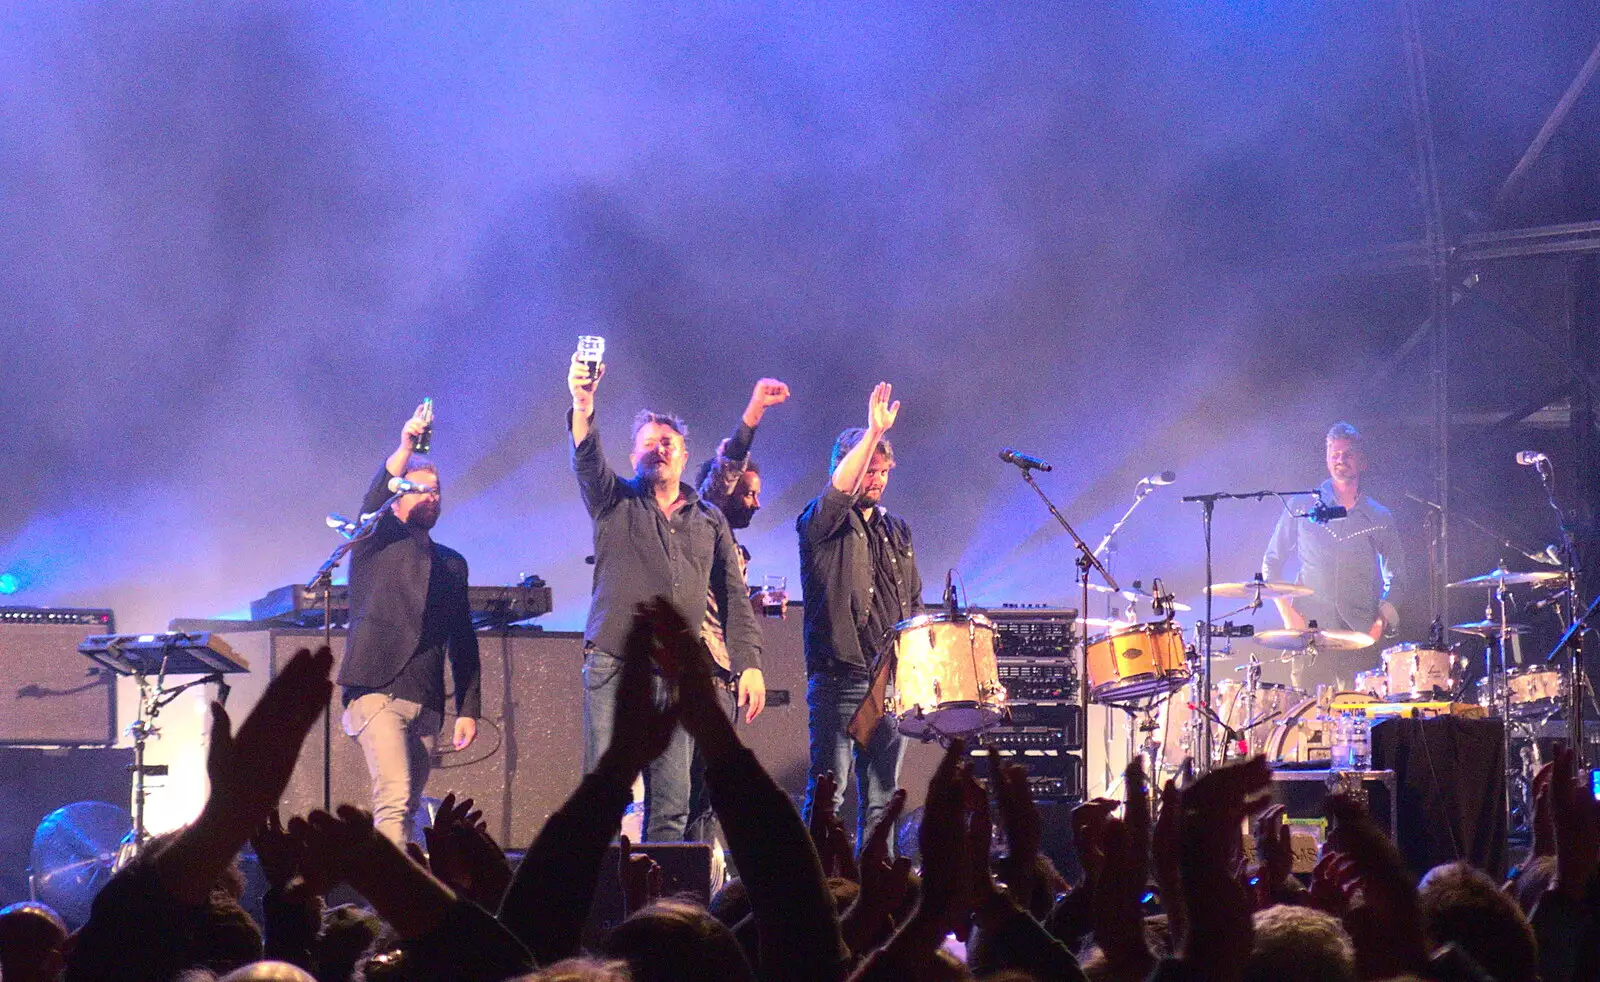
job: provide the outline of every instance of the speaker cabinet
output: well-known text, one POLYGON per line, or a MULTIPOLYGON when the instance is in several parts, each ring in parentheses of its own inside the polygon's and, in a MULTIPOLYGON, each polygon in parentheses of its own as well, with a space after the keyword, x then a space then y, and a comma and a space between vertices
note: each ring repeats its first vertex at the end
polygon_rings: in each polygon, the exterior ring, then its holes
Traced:
MULTIPOLYGON (((449 744, 455 716, 447 715, 424 794, 440 798, 450 791, 475 799, 497 841, 510 848, 525 848, 550 814, 563 805, 582 777, 582 639, 578 633, 516 630, 479 634, 483 715, 475 743, 459 753, 449 744)), ((370 782, 359 746, 341 730, 342 696, 336 685, 331 703, 332 802, 371 806, 370 782)), ((273 676, 298 649, 320 647, 322 632, 295 628, 233 633, 226 639, 255 665, 266 666, 273 676)), ((323 729, 317 724, 309 733, 281 804, 284 814, 300 814, 323 805, 323 729)), ((257 670, 254 686, 238 685, 228 707, 238 721, 266 683, 257 670)), ((333 632, 334 676, 344 652, 345 632, 333 632)), ((447 696, 447 709, 453 708, 453 696, 447 696)))
POLYGON ((0 839, 0 906, 29 898, 28 871, 33 836, 42 818, 58 808, 80 801, 100 801, 126 809, 131 798, 130 777, 133 751, 107 748, 52 749, 0 747, 0 839))
POLYGON ((112 611, 0 607, 0 744, 69 746, 108 745, 116 741, 115 678, 77 651, 78 644, 87 636, 115 631, 112 611))

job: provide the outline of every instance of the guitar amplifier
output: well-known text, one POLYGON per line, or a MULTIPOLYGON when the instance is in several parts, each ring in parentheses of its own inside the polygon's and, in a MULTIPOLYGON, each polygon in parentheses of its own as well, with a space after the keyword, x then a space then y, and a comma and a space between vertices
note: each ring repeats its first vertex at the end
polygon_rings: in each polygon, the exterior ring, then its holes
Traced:
POLYGON ((79 654, 78 646, 87 636, 114 631, 114 617, 111 610, 0 607, 0 744, 52 746, 104 746, 116 743, 115 675, 79 654))

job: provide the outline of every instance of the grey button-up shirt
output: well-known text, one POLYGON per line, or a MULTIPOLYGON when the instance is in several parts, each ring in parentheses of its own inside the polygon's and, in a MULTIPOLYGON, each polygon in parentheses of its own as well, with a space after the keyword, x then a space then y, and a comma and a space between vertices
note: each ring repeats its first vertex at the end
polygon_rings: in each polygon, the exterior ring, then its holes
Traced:
POLYGON ((679 486, 685 501, 670 519, 662 511, 651 492, 635 478, 621 479, 606 463, 593 422, 586 438, 573 449, 573 464, 582 497, 593 522, 595 564, 592 599, 585 633, 585 643, 608 653, 620 654, 632 624, 636 604, 664 595, 690 625, 700 624, 705 616, 708 592, 716 593, 727 615, 726 634, 731 673, 761 667, 760 629, 750 605, 734 538, 725 517, 686 483, 679 486))
MULTIPOLYGON (((1311 588, 1315 594, 1295 601, 1296 610, 1325 629, 1344 629, 1366 632, 1379 617, 1379 602, 1387 601, 1398 606, 1402 584, 1403 549, 1391 511, 1363 494, 1346 517, 1321 524, 1284 513, 1279 518, 1262 560, 1262 576, 1269 581, 1282 580, 1289 557, 1298 556, 1299 570, 1295 581, 1311 588)), ((1336 501, 1331 480, 1321 486, 1324 501, 1336 501)))

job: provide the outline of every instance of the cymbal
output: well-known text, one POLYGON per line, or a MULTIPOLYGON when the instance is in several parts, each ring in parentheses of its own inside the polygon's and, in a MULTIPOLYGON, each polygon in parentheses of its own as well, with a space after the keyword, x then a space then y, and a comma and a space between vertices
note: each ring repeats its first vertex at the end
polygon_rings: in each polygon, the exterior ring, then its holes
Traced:
POLYGON ((1314 592, 1311 588, 1292 583, 1265 581, 1258 578, 1249 581, 1212 584, 1211 596, 1240 599, 1269 599, 1310 596, 1314 592))
POLYGON ((1373 638, 1361 632, 1342 630, 1280 630, 1258 631, 1253 637, 1254 642, 1265 647, 1288 651, 1304 651, 1314 646, 1323 651, 1339 651, 1356 650, 1368 647, 1375 643, 1373 638))
MULTIPOLYGON (((1124 588, 1121 592, 1121 596, 1130 601, 1137 602, 1142 600, 1153 601, 1155 596, 1140 586, 1124 588)), ((1173 600, 1170 605, 1176 611, 1188 611, 1192 609, 1189 605, 1173 600)))
MULTIPOLYGON (((1501 626, 1499 622, 1491 620, 1480 621, 1451 625, 1450 630, 1459 633, 1474 635, 1486 638, 1497 637, 1501 631, 1501 626)), ((1526 633, 1532 629, 1527 625, 1516 623, 1508 623, 1505 627, 1508 634, 1517 635, 1526 633)))
POLYGON ((1072 622, 1083 624, 1086 628, 1113 631, 1129 628, 1137 626, 1138 622, 1134 621, 1115 620, 1103 618, 1089 617, 1072 622))
POLYGON ((1448 584, 1448 588, 1489 586, 1488 587, 1536 584, 1546 584, 1565 579, 1567 573, 1556 571, 1511 571, 1501 568, 1484 574, 1448 584))

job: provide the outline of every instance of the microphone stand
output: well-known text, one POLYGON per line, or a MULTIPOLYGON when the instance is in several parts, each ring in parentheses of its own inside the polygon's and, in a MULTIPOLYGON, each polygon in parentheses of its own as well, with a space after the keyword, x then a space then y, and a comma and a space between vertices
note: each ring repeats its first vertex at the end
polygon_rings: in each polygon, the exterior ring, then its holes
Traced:
MULTIPOLYGON (((1075 562, 1081 592, 1080 619, 1080 643, 1083 648, 1079 684, 1079 702, 1087 748, 1089 695, 1088 630, 1089 579, 1091 569, 1098 571, 1108 587, 1119 592, 1119 586, 1109 571, 1037 484, 1028 467, 1020 467, 1021 475, 1042 500, 1050 513, 1071 537, 1079 554, 1075 562)), ((1087 760, 1083 772, 1087 778, 1087 760)), ((1087 796, 1087 786, 1083 790, 1087 796)))
MULTIPOLYGON (((1209 704, 1212 691, 1212 668, 1213 650, 1212 635, 1214 574, 1212 537, 1215 505, 1218 500, 1254 499, 1258 501, 1269 496, 1277 498, 1307 496, 1320 497, 1319 490, 1303 491, 1263 491, 1236 493, 1222 492, 1183 496, 1182 502, 1199 502, 1202 506, 1202 516, 1205 557, 1205 629, 1200 640, 1202 653, 1199 698, 1202 703, 1209 704)), ((1196 752, 1199 759, 1194 763, 1198 774, 1208 773, 1212 766, 1214 742, 1213 724, 1202 715, 1203 723, 1200 735, 1200 745, 1196 752)))
MULTIPOLYGON (((396 492, 375 511, 364 516, 353 532, 348 533, 346 540, 340 543, 305 585, 308 591, 321 592, 323 611, 323 638, 325 646, 332 650, 331 622, 333 574, 343 558, 356 544, 373 533, 382 517, 405 492, 396 492)), ((331 702, 324 710, 323 728, 323 811, 332 812, 331 778, 331 702)))
POLYGON ((1567 705, 1563 708, 1567 716, 1569 745, 1573 750, 1575 767, 1581 771, 1586 765, 1586 754, 1583 713, 1587 684, 1584 660, 1584 638, 1589 620, 1600 603, 1600 596, 1585 609, 1581 596, 1579 559, 1576 540, 1567 515, 1557 501, 1552 481, 1553 469, 1548 461, 1540 461, 1535 467, 1547 496, 1548 503, 1557 516, 1562 540, 1562 554, 1568 586, 1567 604, 1570 618, 1569 626, 1545 660, 1554 661, 1564 649, 1571 649, 1567 675, 1567 705))

